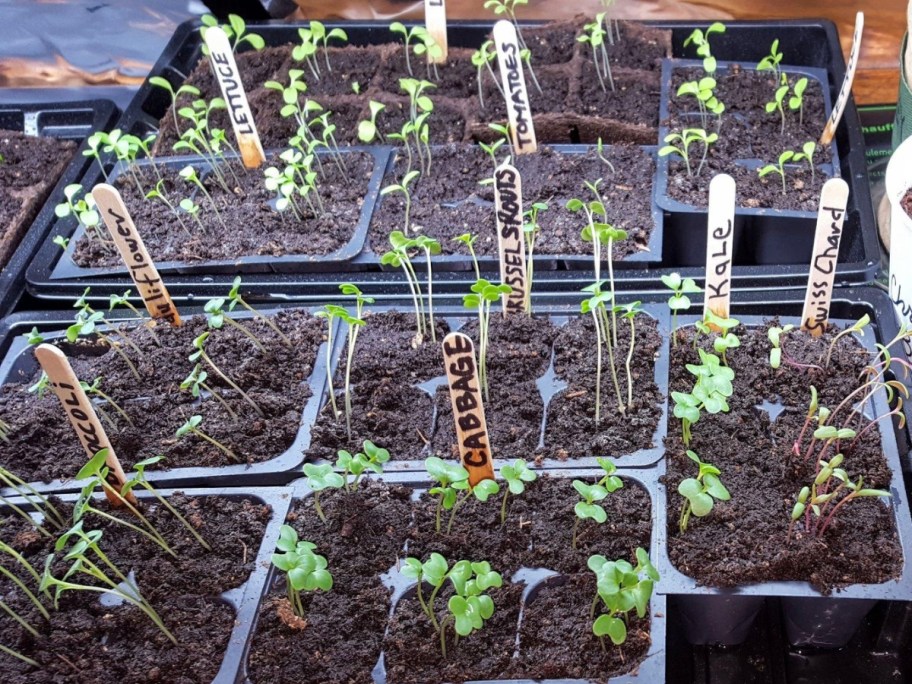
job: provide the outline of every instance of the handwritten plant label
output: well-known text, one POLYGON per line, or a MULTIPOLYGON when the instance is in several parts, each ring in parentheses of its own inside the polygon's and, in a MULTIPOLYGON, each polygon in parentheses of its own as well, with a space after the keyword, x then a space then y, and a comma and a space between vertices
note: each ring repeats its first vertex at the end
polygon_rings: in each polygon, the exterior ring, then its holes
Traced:
POLYGON ((503 92, 505 92, 512 146, 517 154, 534 153, 537 149, 537 142, 533 125, 531 107, 525 81, 519 43, 515 28, 509 20, 498 20, 493 29, 493 35, 496 47, 503 92))
MULTIPOLYGON (((35 356, 49 379, 50 385, 61 403, 89 458, 93 457, 99 450, 108 449, 106 464, 109 469, 107 480, 118 492, 126 481, 126 476, 105 432, 89 399, 83 390, 64 353, 54 345, 42 344, 35 349, 35 356)), ((121 501, 113 494, 105 492, 112 505, 117 506, 121 505, 121 501)), ((131 504, 136 502, 131 492, 124 496, 131 504)))
POLYGON ((494 171, 497 233, 499 249, 501 282, 511 287, 511 293, 503 295, 502 299, 504 315, 524 313, 527 278, 525 244, 523 228, 522 190, 521 177, 516 168, 508 164, 503 164, 494 171))
POLYGON ((844 78, 835 104, 820 139, 820 145, 829 145, 832 140, 839 122, 842 116, 850 94, 859 57, 861 43, 864 24, 864 12, 857 12, 853 36, 853 40, 844 78))
POLYGON ((446 15, 445 0, 425 0, 424 4, 425 8, 425 22, 427 30, 430 35, 442 50, 442 55, 431 56, 430 51, 428 53, 428 61, 432 63, 445 64, 448 56, 447 22, 446 15))
POLYGON ((706 264, 706 281, 704 301, 704 311, 710 310, 722 318, 729 318, 730 305, 733 241, 733 226, 735 209, 736 187, 734 179, 726 174, 719 174, 712 179, 709 186, 706 264))
POLYGON ((151 317, 157 320, 164 320, 176 327, 181 325, 180 316, 133 222, 118 190, 109 184, 99 184, 93 188, 92 195, 116 246, 127 267, 151 317))
POLYGON ((849 188, 846 182, 839 178, 832 178, 825 183, 821 192, 810 271, 802 316, 802 328, 815 336, 820 336, 825 331, 828 318, 842 233, 849 193, 849 188))
POLYGON ((225 102, 245 167, 253 169, 259 167, 266 159, 240 76, 233 52, 227 37, 220 27, 211 27, 206 29, 204 39, 210 51, 209 56, 225 102))
POLYGON ((477 368, 474 345, 470 337, 454 331, 444 338, 442 345, 456 430, 459 451, 462 464, 469 472, 469 481, 472 486, 485 479, 494 479, 494 472, 477 368))

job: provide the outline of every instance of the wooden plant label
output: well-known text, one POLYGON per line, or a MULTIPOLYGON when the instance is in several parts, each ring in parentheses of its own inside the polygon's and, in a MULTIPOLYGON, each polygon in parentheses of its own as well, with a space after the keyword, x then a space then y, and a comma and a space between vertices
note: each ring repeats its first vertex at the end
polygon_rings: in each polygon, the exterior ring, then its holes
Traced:
POLYGON ((519 44, 515 28, 509 20, 500 20, 494 25, 493 34, 496 47, 500 74, 506 101, 512 145, 517 155, 536 152, 537 142, 533 125, 529 95, 526 87, 519 44))
POLYGON ((118 190, 109 184, 99 184, 93 188, 92 195, 116 246, 127 267, 151 317, 157 320, 165 320, 173 326, 181 326, 180 315, 163 282, 133 222, 118 190))
POLYGON ((244 165, 248 168, 258 168, 265 160, 265 156, 249 105, 229 41, 223 30, 218 27, 210 27, 205 32, 204 39, 210 51, 210 59, 225 101, 244 165))
POLYGON ((845 74, 838 97, 820 139, 820 145, 829 145, 832 140, 850 94, 859 57, 864 21, 864 12, 857 12, 852 45, 850 52, 845 74))
POLYGON ((492 463, 487 429, 476 362, 475 350, 472 340, 462 333, 451 332, 444 339, 442 345, 461 461, 463 466, 469 471, 469 481, 472 486, 485 479, 494 479, 494 472, 492 463))
POLYGON ((511 293, 503 295, 502 299, 504 315, 524 313, 527 278, 525 244, 523 229, 522 187, 520 175, 516 168, 508 164, 503 164, 495 170, 495 192, 497 232, 499 248, 501 282, 511 287, 511 293))
MULTIPOLYGON (((49 378, 50 384, 61 403, 87 454, 91 458, 102 449, 108 449, 106 464, 109 468, 108 483, 119 492, 126 481, 126 477, 119 461, 100 421, 89 399, 83 390, 65 355, 56 346, 41 343, 35 350, 35 355, 42 368, 49 378)), ((112 505, 117 506, 123 504, 116 496, 106 491, 108 499, 112 505)), ((135 498, 131 492, 124 497, 131 503, 135 503, 135 498)))
POLYGON ((829 313, 839 249, 849 192, 849 188, 846 182, 840 178, 832 178, 823 185, 819 206, 811 265, 802 316, 802 328, 815 336, 820 336, 825 331, 829 313))
POLYGON ((711 311, 721 318, 729 319, 730 305, 733 240, 733 225, 735 209, 736 188, 734 179, 726 174, 719 174, 712 179, 709 186, 705 292, 704 301, 704 311, 711 311))
POLYGON ((441 49, 443 54, 433 58, 428 52, 428 60, 432 63, 445 64, 447 59, 448 52, 447 26, 445 0, 425 0, 425 22, 427 31, 441 49))

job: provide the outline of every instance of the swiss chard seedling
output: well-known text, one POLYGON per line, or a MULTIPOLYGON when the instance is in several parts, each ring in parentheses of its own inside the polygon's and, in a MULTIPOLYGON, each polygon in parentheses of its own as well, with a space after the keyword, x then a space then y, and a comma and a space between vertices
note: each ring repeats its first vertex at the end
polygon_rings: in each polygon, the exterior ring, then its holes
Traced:
POLYGON ((769 361, 770 365, 774 370, 779 368, 781 364, 783 351, 781 347, 783 337, 796 326, 788 324, 782 327, 773 326, 768 329, 768 338, 771 344, 769 356, 769 361))
POLYGON ((731 500, 731 495, 720 480, 721 471, 716 467, 701 460, 695 452, 687 449, 686 454, 693 461, 698 464, 698 474, 696 478, 685 478, 678 486, 677 491, 685 500, 679 520, 679 529, 682 535, 687 531, 690 516, 705 517, 712 511, 715 500, 726 501, 731 500))

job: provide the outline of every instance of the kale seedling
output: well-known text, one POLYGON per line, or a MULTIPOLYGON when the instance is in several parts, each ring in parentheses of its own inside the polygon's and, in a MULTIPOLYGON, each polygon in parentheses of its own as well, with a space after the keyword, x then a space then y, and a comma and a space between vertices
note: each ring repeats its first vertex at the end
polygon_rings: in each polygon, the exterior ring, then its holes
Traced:
POLYGON ((700 29, 695 29, 685 40, 683 45, 686 47, 693 43, 696 47, 696 51, 697 55, 703 58, 703 65, 704 71, 708 74, 712 74, 716 71, 717 65, 716 58, 712 56, 709 40, 710 36, 715 33, 724 33, 726 29, 725 25, 719 22, 715 22, 706 28, 705 32, 700 29))
POLYGON ((708 134, 702 129, 683 129, 682 133, 669 133, 664 140, 668 144, 660 148, 658 152, 658 156, 667 156, 675 153, 684 160, 688 176, 699 176, 707 158, 709 147, 718 140, 718 134, 714 132, 708 134), (702 142, 702 156, 695 173, 692 168, 689 153, 691 144, 698 141, 702 142))
POLYGON ((343 487, 346 483, 342 475, 335 472, 331 464, 316 464, 308 463, 303 466, 303 472, 305 476, 307 485, 313 492, 315 510, 320 519, 325 524, 327 520, 320 504, 319 497, 321 492, 327 489, 338 489, 343 487))
POLYGON ((288 525, 282 525, 276 548, 283 553, 274 553, 271 557, 272 564, 286 574, 286 585, 287 597, 295 615, 303 620, 305 616, 301 595, 301 591, 317 591, 330 592, 333 586, 333 577, 328 569, 326 558, 315 553, 316 545, 310 542, 299 540, 296 530, 288 525))
POLYGON ((182 438, 191 433, 210 443, 238 463, 242 462, 240 458, 230 449, 217 440, 206 433, 199 427, 202 421, 202 416, 198 415, 193 415, 176 431, 175 435, 178 439, 182 438))
POLYGON ((687 294, 695 294, 703 291, 692 278, 683 278, 677 272, 666 275, 662 275, 660 278, 663 284, 672 291, 672 295, 668 300, 668 305, 672 313, 672 341, 674 347, 677 343, 678 332, 676 320, 678 312, 689 309, 691 305, 691 301, 687 294))
POLYGON ((526 483, 534 482, 537 478, 537 474, 529 468, 526 462, 522 459, 517 459, 511 464, 501 466, 500 473, 508 485, 504 489, 504 494, 501 507, 501 526, 505 525, 507 513, 507 504, 509 495, 518 496, 525 492, 526 483))
POLYGON ((677 492, 686 499, 679 520, 679 529, 682 535, 686 532, 691 514, 700 517, 704 517, 710 513, 714 504, 714 500, 727 501, 732 497, 719 478, 721 471, 716 467, 700 460, 699 455, 688 449, 685 454, 693 461, 698 464, 699 471, 696 478, 686 478, 678 485, 677 492))
POLYGON ((673 415, 682 421, 682 440, 687 447, 691 440, 691 426, 698 421, 703 410, 711 414, 729 411, 727 400, 733 393, 734 370, 721 364, 720 358, 699 348, 701 364, 687 364, 687 370, 697 378, 692 393, 672 392, 672 397, 675 403, 673 415))
POLYGON ((646 614, 654 585, 660 578, 658 572, 651 562, 645 549, 637 547, 636 551, 637 565, 633 566, 625 560, 608 561, 603 555, 592 555, 587 562, 587 566, 596 576, 597 591, 590 612, 593 633, 598 636, 604 650, 604 637, 608 636, 615 645, 620 645, 626 642, 628 615, 631 609, 635 609, 638 617, 643 618, 646 614), (600 599, 605 611, 596 617, 600 599))
POLYGON ((224 381, 236 391, 255 411, 262 418, 266 416, 253 399, 224 373, 219 368, 205 351, 205 344, 209 337, 210 332, 205 332, 193 340, 192 345, 195 350, 188 358, 190 361, 195 363, 201 359, 224 381))

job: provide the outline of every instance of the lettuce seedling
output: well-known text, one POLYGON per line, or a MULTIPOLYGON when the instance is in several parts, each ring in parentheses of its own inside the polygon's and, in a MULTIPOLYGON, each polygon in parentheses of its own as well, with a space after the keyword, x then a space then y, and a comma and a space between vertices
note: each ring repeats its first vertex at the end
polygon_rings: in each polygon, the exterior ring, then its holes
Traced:
POLYGON ((638 547, 636 551, 637 565, 633 566, 625 560, 608 561, 603 555, 592 555, 587 562, 587 566, 596 576, 597 589, 590 612, 593 633, 598 636, 604 651, 604 637, 608 636, 614 644, 618 646, 626 642, 628 614, 634 608, 639 618, 645 617, 655 583, 660 579, 658 571, 651 562, 645 549, 638 547), (604 612, 596 617, 600 599, 604 612))
POLYGON ((150 85, 164 89, 169 95, 170 99, 170 103, 169 107, 171 111, 175 130, 178 134, 180 131, 180 127, 177 116, 177 101, 183 95, 187 95, 198 98, 201 94, 198 88, 189 84, 183 84, 176 91, 167 79, 159 76, 150 76, 149 81, 150 85))
POLYGON ((591 519, 598 524, 604 523, 607 519, 607 514, 604 508, 596 502, 603 500, 609 495, 607 489, 599 484, 588 484, 580 480, 573 480, 572 485, 582 499, 574 506, 575 517, 572 536, 571 547, 575 550, 577 546, 577 538, 579 524, 581 520, 591 519))
POLYGON ((687 294, 698 293, 703 291, 692 278, 683 278, 677 272, 660 276, 662 283, 672 291, 672 295, 668 300, 668 305, 672 313, 672 345, 676 346, 678 334, 677 327, 677 317, 678 311, 683 311, 689 309, 691 305, 691 301, 687 294))
POLYGON ((782 350, 781 345, 783 337, 796 326, 788 324, 783 327, 772 326, 768 330, 768 338, 772 346, 769 355, 769 362, 772 369, 777 369, 780 367, 782 358, 782 350))
POLYGON ((435 518, 435 531, 439 534, 441 530, 441 510, 451 511, 447 529, 448 535, 451 530, 456 511, 473 495, 480 501, 486 502, 490 496, 495 495, 499 492, 499 485, 493 480, 487 479, 480 482, 474 487, 470 487, 468 470, 460 464, 446 462, 438 457, 430 457, 424 461, 428 477, 438 483, 427 492, 432 496, 438 496, 435 518))
POLYGON ((815 180, 815 170, 814 157, 817 147, 816 143, 813 141, 809 141, 803 144, 801 152, 795 153, 793 160, 794 162, 807 161, 812 177, 812 184, 815 180))
MULTIPOLYGON (((265 41, 260 35, 247 32, 244 18, 234 14, 228 14, 228 25, 222 24, 221 28, 229 39, 233 53, 246 42, 253 50, 260 51, 265 47, 265 41)), ((207 13, 201 17, 200 33, 203 37, 207 28, 219 26, 217 18, 207 13)), ((204 46, 202 54, 209 56, 208 48, 204 46)))
POLYGON ((677 492, 686 499, 679 520, 679 529, 682 535, 686 532, 691 514, 700 517, 705 517, 712 511, 714 500, 727 501, 731 499, 731 495, 720 480, 721 471, 716 467, 701 460, 695 452, 687 450, 686 455, 698 465, 699 470, 696 478, 686 478, 678 485, 677 492))
POLYGON ((489 338, 490 309, 492 304, 500 300, 502 296, 511 292, 510 286, 505 284, 494 284, 480 277, 471 287, 471 292, 463 296, 463 304, 465 308, 478 310, 479 329, 478 368, 479 380, 484 392, 486 401, 489 397, 487 375, 487 354, 489 338))
POLYGON ((708 74, 712 74, 716 71, 717 65, 716 59, 711 53, 711 49, 709 41, 710 36, 715 33, 724 33, 726 29, 725 25, 720 22, 714 22, 703 31, 699 28, 694 30, 685 40, 683 45, 686 47, 693 43, 696 47, 696 51, 697 55, 703 58, 703 65, 704 71, 708 74))
POLYGON ((761 59, 756 68, 757 71, 769 70, 774 72, 776 82, 780 82, 780 71, 779 66, 783 58, 783 54, 778 51, 779 45, 779 39, 774 39, 771 45, 769 54, 761 59))
POLYGON ((206 433, 199 427, 202 421, 202 416, 198 415, 193 415, 176 431, 175 436, 179 439, 184 437, 188 434, 193 434, 210 443, 238 463, 243 461, 230 449, 217 440, 206 433))
POLYGON ((308 463, 303 466, 303 472, 305 476, 307 485, 313 492, 314 504, 315 510, 322 522, 326 523, 327 520, 320 504, 319 497, 321 492, 327 489, 339 489, 346 485, 345 477, 335 472, 331 464, 322 464, 320 465, 308 463))
POLYGON ((605 77, 607 77, 612 92, 616 91, 610 66, 610 60, 605 45, 605 35, 611 36, 610 23, 607 31, 603 25, 608 12, 596 13, 595 21, 584 25, 582 34, 576 37, 576 41, 589 45, 592 49, 592 60, 603 92, 608 92, 605 83, 605 77))
POLYGON ((799 126, 803 126, 803 96, 809 81, 805 76, 796 81, 793 87, 792 94, 789 99, 788 103, 789 109, 793 111, 798 110, 799 112, 799 126))
POLYGON ((348 450, 341 450, 337 452, 336 468, 343 470, 346 491, 353 492, 358 489, 360 479, 365 471, 369 470, 377 474, 382 474, 384 464, 390 460, 389 450, 379 447, 370 440, 364 440, 363 445, 363 451, 352 455, 348 450), (354 477, 349 483, 349 475, 354 477))
POLYGON ((529 468, 526 462, 522 459, 517 459, 511 464, 501 466, 500 473, 508 485, 504 489, 504 491, 501 508, 501 526, 505 525, 507 513, 507 504, 509 495, 518 496, 522 494, 525 490, 526 483, 534 482, 537 478, 537 474, 529 468))
POLYGON ((272 564, 286 574, 286 587, 287 597, 295 615, 301 618, 305 617, 301 595, 301 591, 317 591, 330 592, 333 586, 333 577, 328 569, 326 558, 315 553, 316 545, 310 542, 299 540, 297 531, 289 525, 282 525, 276 548, 283 553, 274 553, 271 557, 272 564))
POLYGON ((253 399, 224 373, 219 368, 205 351, 205 344, 211 333, 207 331, 202 334, 193 340, 192 345, 195 350, 188 358, 188 360, 195 363, 201 359, 224 381, 236 391, 255 411, 262 418, 266 416, 253 399))
POLYGON ((370 99, 369 104, 369 119, 360 121, 358 127, 358 139, 367 144, 372 143, 375 137, 379 139, 380 143, 384 143, 384 138, 377 124, 377 117, 381 111, 385 109, 387 105, 370 99))

